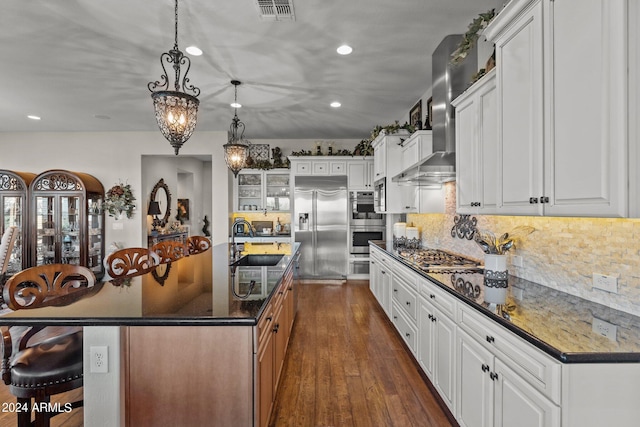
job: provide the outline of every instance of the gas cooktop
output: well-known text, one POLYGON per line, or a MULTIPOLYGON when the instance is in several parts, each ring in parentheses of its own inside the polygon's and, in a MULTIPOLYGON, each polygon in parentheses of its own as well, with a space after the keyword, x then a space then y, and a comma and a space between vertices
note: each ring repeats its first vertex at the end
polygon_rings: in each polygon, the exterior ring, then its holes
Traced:
POLYGON ((420 269, 426 272, 442 273, 446 272, 473 273, 482 272, 483 267, 480 263, 476 261, 457 254, 438 249, 402 249, 397 252, 399 256, 414 264, 420 269))

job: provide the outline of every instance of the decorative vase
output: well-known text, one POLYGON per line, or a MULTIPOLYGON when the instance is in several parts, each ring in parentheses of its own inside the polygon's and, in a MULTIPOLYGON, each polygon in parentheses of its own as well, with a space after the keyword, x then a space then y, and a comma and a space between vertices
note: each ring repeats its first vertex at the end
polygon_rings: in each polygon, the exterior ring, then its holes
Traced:
POLYGON ((506 255, 490 254, 485 254, 485 260, 484 280, 485 288, 485 302, 497 304, 505 304, 508 285, 508 281, 507 260, 506 255))

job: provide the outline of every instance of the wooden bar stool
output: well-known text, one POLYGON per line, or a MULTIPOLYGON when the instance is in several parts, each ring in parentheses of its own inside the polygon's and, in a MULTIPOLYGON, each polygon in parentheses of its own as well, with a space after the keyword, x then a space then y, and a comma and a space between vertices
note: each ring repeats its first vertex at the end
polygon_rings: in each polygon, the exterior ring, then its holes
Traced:
MULTIPOLYGON (((0 344, 1 363, 0 372, 3 380, 17 400, 18 408, 25 408, 29 410, 18 412, 18 427, 35 426, 39 427, 49 426, 51 417, 82 405, 84 401, 70 402, 57 408, 50 404, 50 396, 83 387, 83 337, 82 330, 57 336, 35 343, 30 343, 31 338, 45 326, 11 326, 2 331, 2 340, 0 344), (35 422, 31 422, 31 414, 35 414, 35 422)), ((3 291, 5 300, 9 307, 14 310, 66 305, 88 295, 88 291, 95 287, 95 277, 89 268, 65 264, 51 264, 26 269, 11 277, 7 282, 3 291)))

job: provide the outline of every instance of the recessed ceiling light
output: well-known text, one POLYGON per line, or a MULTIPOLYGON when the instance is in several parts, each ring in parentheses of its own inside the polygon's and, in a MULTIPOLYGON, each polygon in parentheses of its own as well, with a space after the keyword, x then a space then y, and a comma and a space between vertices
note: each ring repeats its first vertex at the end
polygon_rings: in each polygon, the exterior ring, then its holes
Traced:
POLYGON ((341 107, 341 103, 336 101, 333 102, 329 105, 334 108, 338 108, 341 107))
POLYGON ((41 117, 33 115, 28 115, 27 117, 32 120, 41 120, 41 117))
POLYGON ((234 102, 229 105, 233 108, 240 108, 243 106, 240 103, 234 102))
POLYGON ((110 116, 102 114, 94 114, 94 118, 104 120, 110 120, 111 118, 110 116))
POLYGON ((201 56, 203 53, 203 51, 199 48, 195 46, 190 46, 185 49, 188 54, 195 56, 201 56))
POLYGON ((339 53, 341 55, 348 55, 352 53, 353 49, 351 46, 347 45, 342 45, 337 48, 337 53, 339 53))

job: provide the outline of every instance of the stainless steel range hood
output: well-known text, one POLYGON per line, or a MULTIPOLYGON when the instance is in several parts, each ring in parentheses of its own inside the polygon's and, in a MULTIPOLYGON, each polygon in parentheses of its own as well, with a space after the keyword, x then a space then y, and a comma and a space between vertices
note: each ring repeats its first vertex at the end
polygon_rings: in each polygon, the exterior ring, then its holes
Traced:
POLYGON ((474 75, 477 71, 477 48, 471 49, 463 62, 456 65, 450 64, 451 54, 455 51, 463 36, 459 35, 448 35, 440 44, 432 54, 432 74, 433 78, 432 93, 433 149, 433 153, 426 158, 422 163, 407 170, 393 178, 393 181, 414 185, 422 185, 437 184, 455 180, 455 113, 451 101, 467 89, 474 75))

